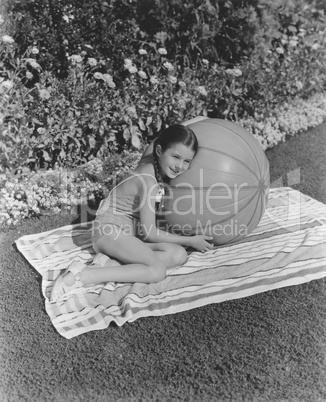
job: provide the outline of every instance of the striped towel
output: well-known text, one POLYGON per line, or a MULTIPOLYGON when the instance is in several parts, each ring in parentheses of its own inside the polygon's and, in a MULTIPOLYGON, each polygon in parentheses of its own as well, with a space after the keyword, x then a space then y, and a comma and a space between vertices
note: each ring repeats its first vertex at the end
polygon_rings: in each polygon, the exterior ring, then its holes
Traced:
POLYGON ((103 329, 113 322, 120 326, 127 322, 131 322, 142 317, 172 314, 206 305, 244 297, 282 287, 300 284, 326 276, 326 205, 290 188, 275 188, 270 190, 268 207, 259 225, 254 232, 238 243, 217 247, 205 254, 194 252, 190 254, 186 263, 181 267, 168 270, 167 277, 161 282, 154 284, 132 284, 110 283, 75 290, 58 302, 50 303, 49 298, 53 281, 75 260, 82 261, 86 264, 91 264, 95 256, 90 237, 91 223, 70 225, 42 233, 24 236, 15 242, 18 249, 35 269, 42 275, 42 291, 45 298, 46 310, 56 330, 64 337, 70 338, 89 331, 103 329))

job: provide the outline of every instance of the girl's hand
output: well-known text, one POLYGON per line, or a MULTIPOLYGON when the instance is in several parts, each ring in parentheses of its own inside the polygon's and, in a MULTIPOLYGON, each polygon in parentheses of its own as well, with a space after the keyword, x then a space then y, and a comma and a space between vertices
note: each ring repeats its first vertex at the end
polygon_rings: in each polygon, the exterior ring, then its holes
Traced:
POLYGON ((205 252, 210 250, 214 248, 214 245, 208 242, 213 240, 213 237, 204 235, 196 235, 194 236, 189 237, 189 246, 195 249, 204 253, 205 252))

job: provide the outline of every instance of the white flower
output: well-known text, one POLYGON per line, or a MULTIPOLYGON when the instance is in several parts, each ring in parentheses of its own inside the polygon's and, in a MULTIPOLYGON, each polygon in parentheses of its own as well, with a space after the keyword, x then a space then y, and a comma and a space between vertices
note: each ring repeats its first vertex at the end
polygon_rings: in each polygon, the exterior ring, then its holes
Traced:
POLYGON ((240 69, 236 68, 232 69, 227 69, 226 72, 227 74, 232 76, 234 77, 238 77, 242 75, 242 71, 240 69))
POLYGON ((206 96, 207 96, 207 92, 204 86, 198 86, 196 89, 201 95, 206 96))
POLYGON ((39 91, 39 95, 41 99, 49 99, 50 97, 50 93, 45 89, 40 89, 39 91))
POLYGON ((130 59, 125 59, 124 62, 124 67, 132 74, 136 73, 138 71, 137 67, 134 66, 132 60, 130 59))
POLYGON ((172 71, 173 70, 173 66, 170 62, 165 62, 163 65, 168 71, 172 71))
POLYGON ((210 65, 209 64, 209 61, 206 59, 202 59, 202 63, 206 66, 210 65))
POLYGON ((26 78, 29 80, 33 79, 34 76, 33 75, 30 71, 27 71, 26 74, 26 78))
POLYGON ((69 23, 69 16, 65 15, 62 17, 65 22, 69 23))
POLYGON ((103 78, 105 82, 109 85, 109 87, 114 89, 116 86, 116 85, 113 81, 112 76, 109 74, 103 74, 103 78))
POLYGON ((132 74, 136 73, 138 70, 135 66, 130 66, 129 68, 128 66, 128 71, 132 74))
POLYGON ((173 76, 170 75, 168 78, 171 83, 173 84, 177 83, 177 78, 173 76))
POLYGON ((186 87, 186 83, 183 81, 179 81, 178 83, 180 87, 185 88, 186 87))
POLYGON ((127 69, 133 65, 132 60, 130 59, 125 59, 124 62, 125 69, 126 67, 127 69))
POLYGON ((284 54, 284 49, 282 47, 278 47, 275 49, 277 53, 282 54, 284 54))
POLYGON ((40 65, 36 62, 36 60, 32 58, 28 58, 27 60, 26 58, 26 62, 33 68, 37 70, 40 70, 41 69, 40 65))
POLYGON ((146 79, 147 78, 147 74, 143 71, 139 71, 138 73, 141 78, 146 79))
POLYGON ((97 64, 97 60, 94 58, 88 58, 88 61, 87 61, 90 66, 95 67, 97 64))
POLYGON ((111 75, 106 73, 107 74, 103 74, 102 76, 105 81, 109 81, 113 79, 111 75))
POLYGON ((79 55, 71 55, 68 59, 75 63, 81 63, 82 61, 82 57, 79 55))
POLYGON ((103 74, 99 72, 95 72, 94 74, 94 78, 97 79, 102 79, 103 81, 103 74))
POLYGON ((11 44, 15 42, 13 38, 12 37, 8 35, 4 35, 3 37, 2 35, 2 41, 5 43, 11 44))
POLYGON ((157 78, 158 77, 153 76, 150 78, 150 82, 153 84, 158 84, 159 82, 157 78))
POLYGON ((321 46, 317 43, 314 43, 312 47, 312 50, 318 50, 320 47, 321 46))
POLYGON ((39 127, 37 130, 38 133, 41 134, 41 135, 46 133, 46 129, 43 127, 39 127))
POLYGON ((8 90, 11 90, 9 89, 13 88, 14 84, 13 81, 9 80, 7 80, 3 81, 0 85, 2 85, 0 86, 8 90))
POLYGON ((144 49, 139 49, 139 51, 138 51, 140 55, 147 55, 147 51, 144 49))
POLYGON ((295 84, 299 91, 300 90, 303 88, 303 83, 300 81, 296 81, 295 84))
POLYGON ((158 51, 158 53, 162 55, 166 55, 167 54, 167 50, 164 48, 159 48, 158 51))
POLYGON ((39 49, 38 48, 34 46, 31 50, 31 53, 34 54, 39 54, 39 49))
POLYGON ((241 76, 242 76, 242 71, 240 69, 236 68, 234 69, 233 70, 234 76, 238 77, 241 76))

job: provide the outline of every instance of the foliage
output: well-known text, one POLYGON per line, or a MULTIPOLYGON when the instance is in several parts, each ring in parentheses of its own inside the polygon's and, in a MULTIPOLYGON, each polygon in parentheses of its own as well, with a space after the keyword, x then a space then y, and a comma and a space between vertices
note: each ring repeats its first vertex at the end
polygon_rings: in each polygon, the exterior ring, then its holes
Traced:
POLYGON ((142 146, 142 139, 150 138, 166 125, 205 113, 203 89, 189 75, 187 84, 178 82, 172 72, 177 70, 159 54, 149 64, 140 53, 137 62, 139 70, 131 60, 126 59, 124 67, 124 80, 117 89, 112 75, 108 73, 110 66, 102 59, 88 58, 83 55, 71 55, 68 77, 64 79, 59 79, 48 72, 43 72, 36 59, 39 53, 36 47, 29 48, 21 58, 15 54, 17 48, 12 39, 4 43, 3 62, 15 60, 15 69, 11 71, 3 68, 3 73, 8 76, 0 84, 0 90, 3 94, 0 104, 0 146, 2 150, 2 170, 16 170, 27 164, 32 168, 52 167, 56 164, 72 166, 84 163, 94 156, 104 158, 112 152, 123 149, 125 144, 138 149, 142 146), (32 84, 36 73, 39 81, 32 84))
MULTIPOLYGON (((79 205, 82 216, 86 216, 85 212, 92 215, 96 212, 99 200, 106 196, 109 190, 115 186, 130 170, 134 170, 141 157, 141 152, 129 151, 125 150, 120 154, 113 154, 104 160, 95 157, 77 169, 71 170, 57 166, 52 169, 31 172, 26 168, 18 175, 2 175, 3 187, 0 191, 0 226, 16 225, 25 218, 42 214, 54 214, 64 212, 77 213, 79 205)), ((299 98, 274 110, 268 117, 260 116, 253 118, 242 119, 237 122, 248 130, 259 140, 263 149, 267 149, 285 140, 286 136, 295 134, 310 127, 321 123, 326 117, 326 94, 317 94, 305 101, 299 98)))
POLYGON ((114 70, 120 69, 127 54, 133 58, 141 47, 149 45, 156 51, 159 47, 166 47, 171 60, 175 61, 181 66, 187 66, 192 68, 204 58, 212 62, 233 65, 241 63, 244 58, 250 58, 257 48, 262 49, 272 42, 278 41, 281 33, 289 32, 294 35, 302 28, 309 29, 317 23, 321 24, 322 1, 296 0, 287 1, 279 0, 271 2, 267 0, 186 0, 107 0, 84 0, 77 2, 73 0, 16 0, 8 3, 8 13, 13 25, 12 33, 19 46, 19 54, 24 53, 28 47, 35 45, 40 49, 40 63, 44 70, 49 70, 61 77, 66 76, 69 67, 68 56, 85 50, 89 57, 110 58, 114 70))
POLYGON ((83 0, 79 2, 72 0, 32 0, 17 0, 8 3, 7 8, 8 17, 12 22, 12 30, 14 38, 19 45, 19 54, 23 53, 31 46, 36 45, 40 50, 40 63, 44 70, 53 71, 60 79, 67 76, 69 54, 76 54, 82 50, 89 51, 94 55, 106 58, 110 55, 120 54, 122 49, 126 52, 130 47, 130 40, 137 28, 132 19, 132 10, 128 0, 104 2, 100 0, 83 0))
POLYGON ((285 141, 286 137, 293 135, 306 130, 310 127, 316 126, 322 123, 326 118, 326 93, 320 93, 312 96, 305 100, 301 98, 297 98, 287 103, 284 103, 273 110, 269 111, 268 115, 260 114, 256 113, 254 117, 249 117, 237 120, 237 123, 253 134, 258 140, 264 150, 285 141))
POLYGON ((30 172, 27 168, 19 175, 7 175, 2 178, 2 185, 0 191, 0 226, 17 225, 22 219, 43 214, 56 214, 64 212, 74 214, 78 212, 78 207, 82 206, 86 212, 92 214, 96 212, 99 200, 106 196, 109 190, 119 182, 129 171, 134 169, 141 157, 141 153, 124 151, 120 156, 115 155, 109 159, 104 161, 94 158, 77 169, 71 170, 57 166, 53 169, 41 170, 37 172, 30 172), (123 165, 117 162, 118 160, 123 161, 123 165))
POLYGON ((67 54, 75 54, 83 50, 89 51, 89 45, 92 49, 92 57, 111 57, 115 69, 120 67, 125 54, 135 55, 139 47, 149 43, 153 48, 166 47, 171 58, 177 58, 178 64, 190 66, 202 58, 213 60, 224 60, 232 63, 239 62, 243 55, 249 54, 255 44, 253 38, 261 22, 259 17, 260 11, 258 0, 251 0, 244 3, 238 0, 228 1, 175 0, 171 1, 133 0, 110 0, 105 2, 100 0, 85 0, 78 2, 71 0, 16 0, 8 4, 8 11, 14 22, 15 41, 20 45, 20 53, 24 53, 29 46, 36 45, 40 48, 40 62, 44 69, 53 71, 62 78, 68 70, 67 54))
MULTIPOLYGON (((286 103, 298 98, 307 99, 325 90, 326 78, 326 27, 320 3, 303 0, 282 1, 252 0, 245 2, 239 0, 225 1, 174 0, 170 1, 125 0, 104 2, 99 0, 67 1, 16 0, 8 5, 9 19, 0 22, 3 33, 0 42, 0 172, 19 172, 26 166, 32 169, 54 168, 56 164, 69 167, 81 165, 94 158, 105 159, 114 152, 126 149, 139 149, 166 126, 200 115, 229 119, 234 121, 267 118, 286 103)), ((264 139, 266 134, 259 131, 264 139)))

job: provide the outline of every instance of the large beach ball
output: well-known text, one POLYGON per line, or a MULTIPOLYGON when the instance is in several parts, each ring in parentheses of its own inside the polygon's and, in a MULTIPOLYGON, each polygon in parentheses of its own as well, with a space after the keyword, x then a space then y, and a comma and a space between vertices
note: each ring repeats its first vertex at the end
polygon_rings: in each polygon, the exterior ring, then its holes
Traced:
POLYGON ((237 124, 221 119, 199 118, 187 124, 196 134, 199 144, 199 149, 188 170, 184 173, 171 181, 169 190, 164 199, 164 218, 168 225, 168 230, 176 233, 191 234, 201 233, 213 236, 213 242, 217 245, 238 241, 246 236, 256 228, 264 213, 267 203, 270 180, 269 171, 269 163, 257 139, 249 132, 237 124))

